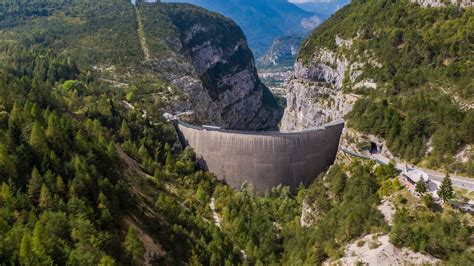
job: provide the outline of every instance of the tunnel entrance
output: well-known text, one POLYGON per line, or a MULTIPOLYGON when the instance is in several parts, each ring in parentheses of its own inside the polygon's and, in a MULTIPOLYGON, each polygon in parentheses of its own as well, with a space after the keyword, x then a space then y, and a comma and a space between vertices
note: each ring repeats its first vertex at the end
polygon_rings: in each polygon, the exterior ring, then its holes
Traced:
POLYGON ((372 142, 370 142, 371 146, 370 147, 370 153, 372 154, 376 154, 380 153, 381 147, 381 146, 379 147, 376 143, 372 142))

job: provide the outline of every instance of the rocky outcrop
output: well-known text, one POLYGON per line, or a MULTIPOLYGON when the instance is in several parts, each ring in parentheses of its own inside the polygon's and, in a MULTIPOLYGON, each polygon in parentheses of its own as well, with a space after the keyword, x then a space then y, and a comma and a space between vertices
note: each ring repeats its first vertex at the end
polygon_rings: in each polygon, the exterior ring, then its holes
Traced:
MULTIPOLYGON (((348 86, 354 89, 373 89, 377 88, 377 84, 370 79, 360 79, 367 64, 373 67, 381 67, 381 64, 376 61, 368 53, 361 55, 355 60, 350 61, 342 53, 325 48, 319 48, 313 55, 311 60, 303 65, 302 59, 296 62, 293 76, 289 80, 287 88, 287 104, 281 124, 280 129, 283 131, 296 131, 319 126, 330 121, 342 118, 351 111, 353 105, 359 96, 353 93, 348 93, 344 91, 344 87, 348 86)), ((350 49, 354 40, 347 40, 336 36, 335 41, 338 51, 343 50, 350 49)))
POLYGON ((410 0, 413 2, 420 4, 421 6, 428 7, 444 7, 448 5, 446 4, 457 5, 463 7, 470 7, 474 6, 474 2, 471 1, 473 0, 410 0))
POLYGON ((333 265, 402 265, 436 265, 440 264, 440 260, 428 255, 413 251, 407 248, 398 248, 389 241, 390 239, 389 235, 383 234, 369 234, 348 245, 344 248, 344 252, 343 256, 335 261, 328 260, 322 264, 326 266, 333 265))
POLYGON ((157 12, 164 14, 169 20, 174 32, 168 35, 166 41, 168 47, 172 50, 173 56, 152 60, 147 63, 158 72, 165 73, 164 78, 183 90, 187 97, 182 101, 171 105, 174 113, 193 110, 194 116, 193 123, 213 125, 229 129, 264 130, 275 129, 282 116, 282 110, 268 89, 263 84, 258 77, 252 53, 240 28, 232 21, 224 17, 190 5, 172 4, 148 4, 147 7, 155 7, 157 12), (168 68, 170 71, 161 71, 168 68))
POLYGON ((284 67, 286 66, 291 67, 293 66, 299 48, 305 37, 305 35, 301 34, 296 34, 278 38, 274 40, 271 47, 265 54, 265 55, 258 60, 258 67, 261 68, 284 67))
POLYGON ((342 91, 343 80, 346 72, 350 67, 349 61, 344 58, 337 58, 334 52, 324 49, 318 51, 314 61, 308 65, 304 65, 300 60, 295 65, 295 69, 294 74, 288 83, 287 90, 287 104, 280 128, 283 131, 296 131, 319 126, 327 122, 341 118, 351 110, 352 106, 356 99, 353 95, 344 94, 342 91))

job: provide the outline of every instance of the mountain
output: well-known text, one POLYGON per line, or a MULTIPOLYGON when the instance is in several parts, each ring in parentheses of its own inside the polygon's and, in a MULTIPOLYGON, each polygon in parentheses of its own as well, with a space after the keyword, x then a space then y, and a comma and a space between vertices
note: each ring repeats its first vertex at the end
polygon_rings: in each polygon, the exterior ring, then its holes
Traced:
POLYGON ((262 69, 273 68, 283 68, 287 67, 292 68, 300 46, 305 38, 305 35, 301 34, 294 34, 277 38, 273 41, 272 45, 268 51, 260 58, 257 60, 257 64, 258 68, 262 69))
MULTIPOLYGON (((194 112, 193 119, 196 123, 204 123, 229 128, 262 129, 274 128, 280 119, 281 111, 266 87, 258 79, 252 54, 239 27, 231 20, 196 7, 168 4, 142 4, 141 24, 137 24, 133 7, 122 8, 115 2, 106 8, 101 8, 93 12, 90 8, 80 13, 62 18, 59 14, 63 11, 73 13, 68 5, 53 2, 48 5, 37 3, 31 5, 45 13, 32 14, 32 19, 26 17, 14 18, 15 13, 7 14, 1 23, 10 35, 6 39, 32 38, 44 47, 52 48, 56 53, 71 57, 81 66, 85 66, 118 84, 136 85, 130 82, 130 77, 142 77, 149 88, 139 88, 156 96, 158 92, 164 97, 151 97, 157 101, 169 102, 162 107, 171 113, 186 112, 194 112), (172 94, 164 93, 168 85, 154 89, 152 84, 157 81, 162 84, 168 84, 175 89, 172 94), (112 12, 123 17, 114 19, 101 12, 112 12), (22 37, 23 33, 32 33, 27 37, 22 37), (136 26, 139 30, 142 46, 137 32, 136 26), (227 34, 226 38, 216 38, 227 34)), ((144 93, 133 90, 129 93, 144 93)))
POLYGON ((197 170, 193 151, 179 149, 172 125, 163 118, 163 113, 185 111, 192 121, 219 125, 224 127, 257 129, 274 128, 282 114, 273 97, 258 79, 251 52, 239 27, 229 19, 190 5, 139 3, 135 6, 124 0, 93 1, 0 1, 0 209, 0 255, 2 262, 20 265, 100 265, 184 264, 190 261, 206 264, 242 264, 239 250, 217 226, 210 222, 207 200, 218 183, 210 174, 197 170))
POLYGON ((231 20, 215 13, 210 13, 204 9, 190 5, 176 4, 145 4, 141 13, 145 41, 149 52, 149 60, 145 60, 149 69, 157 73, 162 73, 162 78, 183 89, 188 95, 189 104, 177 103, 174 111, 188 112, 193 110, 195 118, 193 122, 197 123, 214 125, 226 128, 253 130, 275 129, 282 115, 281 109, 268 89, 261 82, 258 77, 252 52, 248 47, 244 36, 240 28, 231 20))
MULTIPOLYGON (((178 113, 182 119, 231 127, 235 125, 258 129, 269 127, 279 118, 280 110, 257 78, 253 60, 241 30, 231 20, 192 5, 137 2, 134 7, 128 0, 28 1, 1 0, 0 7, 0 254, 1 264, 12 265, 317 265, 348 261, 365 263, 365 257, 359 254, 370 249, 370 260, 404 264, 438 261, 451 265, 473 265, 472 235, 474 231, 472 215, 458 211, 454 202, 437 205, 427 193, 420 200, 400 185, 394 165, 378 165, 340 153, 335 164, 306 188, 300 187, 296 195, 290 193, 290 189, 280 185, 269 190, 264 197, 256 197, 250 184, 236 191, 197 167, 197 158, 192 149, 180 147, 173 124, 163 117, 167 112, 178 113)), ((473 13, 457 8, 432 12, 404 2, 407 8, 392 14, 401 30, 406 31, 399 19, 404 12, 418 12, 406 21, 419 22, 420 13, 426 12, 426 24, 430 21, 446 30, 426 31, 429 36, 441 37, 435 34, 453 34, 452 38, 441 38, 439 43, 457 41, 452 50, 457 56, 443 66, 429 65, 433 80, 465 82, 470 65, 463 66, 465 54, 472 50, 470 19, 473 13), (451 78, 441 75, 444 68, 459 63, 451 78), (448 26, 439 22, 449 20, 448 26)), ((321 99, 330 99, 339 79, 330 80, 342 64, 338 61, 322 63, 336 56, 328 49, 337 49, 342 57, 357 40, 350 41, 350 32, 344 33, 334 44, 334 35, 316 34, 300 51, 300 63, 292 82, 316 90, 325 86, 328 92, 310 100, 294 97, 289 107, 306 100, 302 110, 321 99), (324 44, 328 52, 323 55, 315 51, 324 44)), ((363 95, 373 84, 367 81, 356 96, 363 98, 360 109, 377 107, 360 117, 378 127, 390 125, 380 118, 378 108, 391 106, 385 113, 405 120, 414 115, 400 111, 413 97, 401 98, 397 105, 391 101, 398 95, 392 90, 363 95)), ((343 11, 336 19, 353 26, 352 16, 362 11, 356 7, 364 6, 361 29, 370 21, 381 27, 389 15, 378 12, 367 12, 383 2, 372 0, 368 6, 361 2, 343 11)), ((452 123, 438 113, 441 122, 458 129, 460 116, 455 104, 448 110, 452 123)), ((470 87, 444 89, 457 100, 466 102, 470 87)), ((391 84, 409 80, 382 75, 391 84)), ((410 50, 419 47, 407 41, 412 34, 402 38, 410 50)), ((443 110, 447 106, 436 103, 429 110, 443 110)), ((449 179, 445 179, 446 197, 450 192, 449 179)), ((368 47, 358 47, 350 59, 357 59, 356 53, 368 47)), ((396 3, 389 1, 383 3, 388 8, 396 3)), ((425 128, 415 123, 409 128, 425 128)), ((392 58, 395 68, 401 62, 392 58)), ((401 135, 411 132, 406 128, 401 135)), ((375 31, 382 36, 387 32, 375 31)))
POLYGON ((237 24, 241 27, 246 36, 250 46, 257 58, 263 55, 270 47, 275 38, 295 33, 308 32, 321 23, 327 16, 319 13, 305 11, 293 4, 285 0, 173 0, 167 2, 184 2, 189 3, 203 7, 212 11, 220 13, 235 20, 237 24))
POLYGON ((337 118, 346 117, 355 135, 346 139, 350 144, 358 141, 361 133, 373 139, 380 138, 387 156, 404 160, 427 167, 444 169, 474 175, 474 156, 472 151, 474 116, 473 57, 473 35, 474 29, 472 4, 441 4, 434 8, 425 2, 369 0, 353 2, 339 11, 313 32, 300 48, 294 75, 288 86, 288 103, 282 123, 282 130, 292 130, 312 127, 337 118))
POLYGON ((339 9, 346 5, 351 1, 347 0, 309 0, 305 1, 297 0, 289 0, 291 1, 288 1, 293 3, 302 9, 306 11, 311 12, 328 15, 328 17, 333 14, 339 9))

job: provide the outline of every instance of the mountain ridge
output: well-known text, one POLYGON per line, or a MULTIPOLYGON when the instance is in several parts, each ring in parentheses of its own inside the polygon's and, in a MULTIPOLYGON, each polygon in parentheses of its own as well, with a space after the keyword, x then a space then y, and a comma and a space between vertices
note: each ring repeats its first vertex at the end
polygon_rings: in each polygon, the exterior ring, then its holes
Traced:
POLYGON ((249 44, 257 58, 263 55, 270 47, 274 39, 281 36, 296 33, 305 32, 309 32, 324 19, 327 15, 302 10, 297 6, 285 0, 259 0, 255 1, 245 0, 221 0, 217 1, 201 0, 170 0, 166 2, 184 2, 193 4, 225 15, 234 19, 242 28, 247 37, 249 44))
POLYGON ((458 153, 472 145, 472 128, 473 110, 465 107, 473 98, 472 78, 468 73, 472 72, 472 32, 472 7, 462 8, 450 5, 440 8, 424 7, 408 1, 389 2, 376 0, 372 1, 355 1, 340 10, 313 32, 300 49, 294 78, 289 82, 288 105, 282 123, 284 129, 290 130, 309 126, 339 117, 347 117, 351 127, 363 132, 383 137, 392 153, 414 163, 419 163, 426 167, 445 167, 451 170, 474 174, 472 160, 458 161, 458 153))

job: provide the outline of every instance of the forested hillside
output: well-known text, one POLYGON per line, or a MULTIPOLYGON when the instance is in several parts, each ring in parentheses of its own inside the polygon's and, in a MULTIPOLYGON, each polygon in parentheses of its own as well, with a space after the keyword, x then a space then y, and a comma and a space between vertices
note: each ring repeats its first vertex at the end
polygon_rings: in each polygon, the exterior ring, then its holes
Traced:
POLYGON ((145 263, 179 264, 188 262, 210 264, 238 263, 241 259, 233 243, 212 222, 207 202, 217 181, 208 174, 197 171, 192 151, 183 151, 177 147, 173 127, 162 119, 162 113, 166 103, 149 98, 150 94, 165 91, 178 94, 180 89, 157 76, 142 71, 144 57, 139 40, 134 7, 127 1, 106 0, 65 2, 49 1, 2 1, 0 7, 0 158, 0 256, 3 263, 31 265, 57 264, 62 265, 139 265, 145 263))
MULTIPOLYGON (((197 169, 195 155, 191 149, 182 149, 178 143, 172 125, 161 116, 171 103, 170 99, 196 97, 170 81, 170 77, 195 82, 199 79, 189 54, 195 44, 218 42, 224 48, 241 39, 205 40, 210 34, 189 35, 188 42, 181 42, 194 25, 186 19, 213 18, 217 31, 232 28, 237 36, 241 33, 231 21, 191 6, 151 4, 135 7, 125 0, 77 1, 18 1, 2 0, 0 8, 0 259, 2 264, 21 265, 213 265, 320 264, 330 258, 340 257, 346 244, 368 233, 389 233, 395 244, 426 252, 446 261, 450 265, 473 265, 472 240, 472 221, 456 211, 446 210, 442 214, 420 204, 410 207, 403 196, 392 227, 388 227, 378 209, 380 198, 403 191, 396 179, 393 166, 376 166, 369 162, 357 161, 335 165, 308 188, 300 188, 297 195, 289 194, 289 188, 279 186, 269 191, 265 197, 254 197, 251 186, 245 186, 239 191, 232 190, 213 176, 197 169), (311 223, 301 226, 302 209, 311 209, 311 223), (182 68, 164 68, 176 62, 191 75, 178 75, 182 68), (170 44, 184 44, 185 52, 170 44), (149 57, 144 53, 143 42, 148 47, 149 57), (152 27, 158 20, 160 28, 153 31, 152 27)), ((249 58, 245 42, 239 42, 242 56, 235 60, 249 58)), ((232 67, 224 64, 224 70, 232 67)))
POLYGON ((427 8, 405 0, 395 1, 371 0, 369 1, 355 1, 343 8, 316 30, 302 46, 299 56, 300 60, 308 65, 317 60, 315 56, 321 48, 337 52, 338 58, 347 60, 354 67, 344 73, 343 88, 344 92, 359 95, 360 100, 356 103, 348 117, 350 126, 360 131, 378 135, 385 139, 391 152, 399 157, 416 163, 421 162, 430 167, 446 167, 451 171, 474 173, 474 160, 468 155, 465 159, 454 158, 462 149, 474 143, 474 112, 473 108, 474 94, 474 70, 472 62, 474 58, 474 11, 473 7, 461 8, 452 4, 442 8, 427 8), (367 81, 376 83, 377 88, 362 86, 367 81), (335 36, 348 42, 338 44, 335 36))

